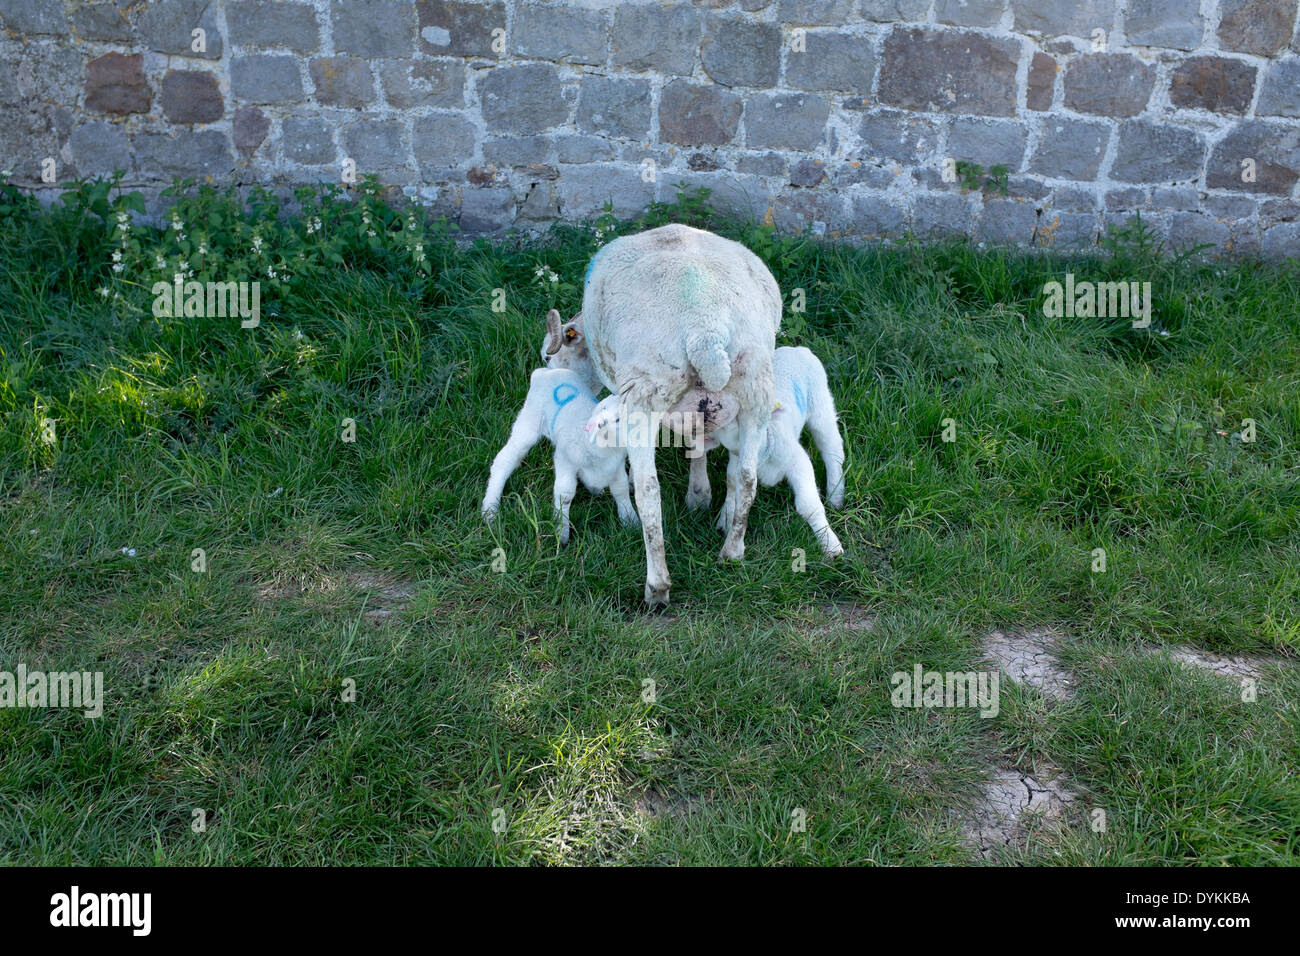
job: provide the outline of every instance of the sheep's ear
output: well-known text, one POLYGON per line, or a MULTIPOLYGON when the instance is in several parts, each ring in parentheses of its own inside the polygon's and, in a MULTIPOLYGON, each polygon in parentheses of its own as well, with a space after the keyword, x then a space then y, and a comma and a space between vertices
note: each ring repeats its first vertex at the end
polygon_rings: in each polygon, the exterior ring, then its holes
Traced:
POLYGON ((546 347, 546 354, 551 355, 558 352, 562 344, 561 335, 561 316, 557 309, 550 309, 546 316, 548 339, 546 347))
POLYGON ((582 332, 575 322, 571 322, 564 327, 562 334, 562 342, 566 345, 575 345, 582 339, 582 332))

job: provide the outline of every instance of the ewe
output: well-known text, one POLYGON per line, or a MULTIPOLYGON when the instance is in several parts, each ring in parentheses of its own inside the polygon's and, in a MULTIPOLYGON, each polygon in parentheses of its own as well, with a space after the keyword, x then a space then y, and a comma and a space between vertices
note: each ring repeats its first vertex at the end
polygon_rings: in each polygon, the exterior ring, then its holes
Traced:
MULTIPOLYGON (((826 557, 833 558, 844 552, 841 543, 829 525, 817 485, 812 461, 798 440, 806 423, 825 462, 827 499, 836 509, 843 504, 843 442, 838 430, 835 407, 823 365, 810 350, 802 347, 781 347, 774 351, 773 365, 777 406, 762 439, 758 460, 758 479, 764 487, 788 480, 794 492, 796 509, 809 525, 826 557)), ((612 394, 596 405, 586 425, 595 442, 602 447, 630 446, 641 438, 629 430, 628 420, 621 414, 619 397, 612 394)), ((728 493, 716 525, 725 532, 734 518, 737 457, 733 453, 728 466, 728 493)), ((738 438, 735 423, 728 424, 705 436, 704 450, 721 445, 734 452, 738 438)))
POLYGON ((529 391, 506 444, 494 458, 481 512, 489 524, 495 517, 504 486, 527 452, 543 437, 554 444, 554 505, 560 542, 567 545, 570 533, 569 512, 579 478, 593 494, 608 487, 616 503, 620 519, 627 525, 639 524, 638 517, 630 499, 625 450, 615 447, 604 447, 591 442, 584 427, 597 402, 580 375, 564 369, 536 369, 531 376, 529 391))
MULTIPOLYGON (((757 490, 757 453, 773 407, 772 357, 782 309, 779 287, 762 261, 742 245, 704 231, 680 225, 670 225, 614 240, 597 252, 588 268, 581 314, 585 345, 599 382, 623 398, 626 411, 652 421, 678 409, 697 408, 706 415, 712 407, 736 423, 736 486, 730 526, 719 556, 725 560, 743 559, 748 515, 757 490)), ((661 504, 652 442, 627 449, 642 524, 647 564, 645 601, 652 606, 668 604, 670 580, 665 558, 661 504)), ((549 343, 546 349, 555 352, 560 343, 549 343)))

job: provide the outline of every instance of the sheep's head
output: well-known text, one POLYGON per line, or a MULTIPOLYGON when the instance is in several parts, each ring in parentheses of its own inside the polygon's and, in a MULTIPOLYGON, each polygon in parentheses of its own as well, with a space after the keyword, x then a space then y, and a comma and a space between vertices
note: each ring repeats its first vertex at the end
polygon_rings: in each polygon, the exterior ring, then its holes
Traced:
POLYGON ((602 387, 594 366, 590 358, 581 322, 582 312, 577 313, 569 322, 562 324, 559 310, 551 309, 546 315, 547 331, 540 355, 545 366, 549 368, 564 368, 575 372, 597 393, 602 387))
POLYGON ((602 447, 614 447, 618 445, 618 435, 621 407, 621 397, 615 394, 608 395, 596 405, 584 426, 589 441, 602 447))

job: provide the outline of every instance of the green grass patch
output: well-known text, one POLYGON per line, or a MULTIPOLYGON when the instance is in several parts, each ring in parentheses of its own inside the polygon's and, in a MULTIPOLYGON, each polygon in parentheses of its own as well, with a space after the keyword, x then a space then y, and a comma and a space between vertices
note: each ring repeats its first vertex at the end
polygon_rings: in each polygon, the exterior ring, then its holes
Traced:
MULTIPOLYGON (((79 184, 47 211, 5 185, 0 198, 0 669, 103 671, 105 714, 0 707, 0 863, 115 864, 423 863, 912 864, 979 862, 961 825, 994 767, 1060 767, 1086 807, 1106 810, 1105 833, 1075 821, 991 861, 1079 864, 1295 864, 1300 853, 1300 693, 1300 274, 1294 263, 1214 262, 1153 248, 1130 230, 1096 254, 1072 256, 913 243, 857 248, 720 220, 698 194, 632 222, 557 226, 539 239, 466 242, 367 184, 353 191, 303 189, 288 202, 259 191, 249 201, 180 183, 161 229, 138 223, 114 183, 79 184), (490 463, 524 397, 550 307, 577 312, 586 263, 604 240, 670 220, 705 225, 743 241, 769 264, 788 299, 801 289, 806 311, 788 311, 781 343, 809 345, 825 362, 847 442, 847 505, 830 517, 848 553, 827 567, 784 486, 759 494, 742 564, 720 564, 713 516, 685 511, 685 459, 660 454, 673 604, 663 617, 643 613, 641 534, 619 526, 611 500, 579 494, 567 549, 553 536, 550 455, 538 448, 512 478, 493 527, 477 514, 490 463), (1072 636, 1062 651, 1078 689, 1065 704, 1005 685, 999 716, 891 706, 893 671, 979 669, 980 638, 994 627, 1051 625, 1072 636), (237 317, 154 317, 152 286, 179 273, 196 281, 261 278, 261 324, 243 329, 237 317), (1064 277, 1152 282, 1154 322, 1044 316, 1042 286, 1064 277), (1142 652, 1151 643, 1273 658, 1251 703, 1229 682, 1142 652), (844 606, 875 614, 871 628, 844 626, 844 606)), ((725 461, 709 462, 719 508, 725 461)))

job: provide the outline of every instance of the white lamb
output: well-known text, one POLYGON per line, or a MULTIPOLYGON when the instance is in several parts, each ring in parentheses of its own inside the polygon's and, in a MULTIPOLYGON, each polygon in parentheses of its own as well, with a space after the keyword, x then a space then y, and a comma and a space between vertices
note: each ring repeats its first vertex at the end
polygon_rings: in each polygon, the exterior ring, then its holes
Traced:
MULTIPOLYGON (((779 287, 763 262, 741 244, 684 225, 670 225, 611 241, 592 258, 585 281, 582 316, 586 344, 599 381, 623 398, 627 408, 651 418, 696 407, 734 408, 737 465, 734 508, 720 558, 741 560, 748 517, 756 492, 758 448, 773 408, 772 356, 783 307, 779 287)), ((643 530, 647 564, 645 599, 651 606, 667 604, 670 591, 654 445, 627 449, 643 530)))
MULTIPOLYGON (((823 365, 811 351, 802 347, 781 347, 774 351, 773 368, 777 406, 764 434, 758 458, 758 479, 766 487, 788 480, 794 492, 797 511, 808 523, 828 559, 843 553, 842 545, 829 524, 818 489, 812 461, 798 440, 806 424, 825 462, 827 499, 836 509, 842 505, 844 448, 837 424, 835 407, 823 365)), ((597 444, 607 448, 636 444, 636 436, 623 412, 619 396, 610 395, 595 406, 587 426, 597 444)), ((733 454, 729 461, 726 498, 717 526, 726 531, 734 518, 738 458, 733 454)), ((733 452, 739 439, 734 421, 705 436, 705 449, 721 445, 733 452)))
POLYGON ((486 521, 491 522, 496 515, 505 483, 529 450, 543 437, 554 444, 554 504, 560 544, 567 544, 570 536, 569 512, 579 478, 593 494, 608 487, 616 503, 620 519, 627 525, 639 525, 639 519, 630 499, 625 449, 592 443, 584 427, 597 403, 591 390, 577 373, 563 369, 537 369, 531 375, 529 391, 506 444, 495 456, 481 510, 486 521))

